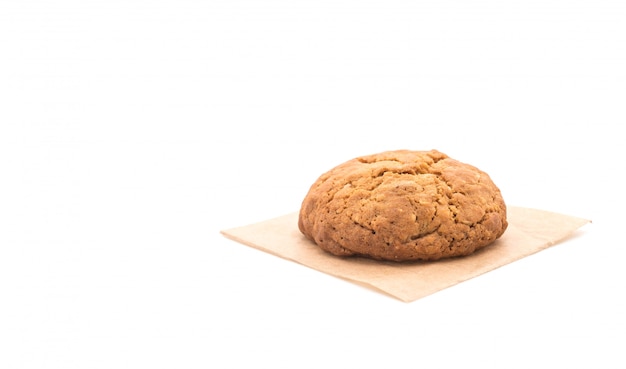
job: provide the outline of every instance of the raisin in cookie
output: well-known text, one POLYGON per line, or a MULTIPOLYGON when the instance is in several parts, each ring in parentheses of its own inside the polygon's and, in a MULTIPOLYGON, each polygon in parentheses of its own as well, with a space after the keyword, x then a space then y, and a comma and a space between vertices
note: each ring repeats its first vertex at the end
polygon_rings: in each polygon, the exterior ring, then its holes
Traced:
POLYGON ((341 256, 357 255, 375 259, 395 261, 430 260, 467 255, 490 244, 502 235, 507 228, 506 207, 500 191, 486 173, 473 166, 457 161, 438 151, 420 151, 398 150, 355 158, 336 167, 324 174, 312 185, 301 206, 298 225, 301 232, 325 251, 341 256))

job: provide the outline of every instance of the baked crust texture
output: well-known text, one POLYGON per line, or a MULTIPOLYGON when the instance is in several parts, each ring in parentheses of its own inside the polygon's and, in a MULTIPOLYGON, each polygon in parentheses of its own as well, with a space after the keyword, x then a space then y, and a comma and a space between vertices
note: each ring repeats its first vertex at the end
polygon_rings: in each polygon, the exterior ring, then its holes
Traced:
POLYGON ((301 232, 325 251, 338 256, 361 256, 380 260, 399 261, 430 260, 468 255, 492 243, 504 233, 507 227, 506 206, 500 191, 486 173, 471 165, 457 161, 436 150, 424 151, 396 150, 356 158, 341 164, 320 176, 312 186, 303 200, 299 215, 298 225, 301 232))

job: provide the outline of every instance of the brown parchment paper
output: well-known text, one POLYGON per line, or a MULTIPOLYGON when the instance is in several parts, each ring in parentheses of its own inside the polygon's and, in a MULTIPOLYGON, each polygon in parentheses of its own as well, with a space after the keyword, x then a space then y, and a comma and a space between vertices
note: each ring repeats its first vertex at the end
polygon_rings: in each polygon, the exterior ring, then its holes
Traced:
POLYGON ((223 235, 238 242, 332 275, 369 287, 407 302, 413 301, 487 272, 545 249, 559 242, 590 221, 585 219, 536 209, 508 206, 507 213, 509 225, 504 235, 494 243, 469 256, 447 259, 431 262, 400 263, 377 261, 359 257, 342 258, 326 253, 302 235, 297 226, 298 213, 293 213, 254 224, 221 231, 223 235))

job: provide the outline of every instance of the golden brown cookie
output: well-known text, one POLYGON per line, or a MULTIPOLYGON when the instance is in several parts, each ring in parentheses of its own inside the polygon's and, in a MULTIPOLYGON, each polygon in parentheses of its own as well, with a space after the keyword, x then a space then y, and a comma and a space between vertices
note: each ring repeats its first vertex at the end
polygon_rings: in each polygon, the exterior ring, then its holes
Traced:
POLYGON ((398 150, 355 158, 336 167, 321 176, 311 187, 302 204, 299 215, 299 227, 302 233, 324 250, 335 255, 344 256, 355 255, 390 261, 430 260, 467 255, 490 244, 502 235, 507 228, 506 207, 500 191, 486 173, 473 166, 459 162, 438 151, 420 151, 398 150))

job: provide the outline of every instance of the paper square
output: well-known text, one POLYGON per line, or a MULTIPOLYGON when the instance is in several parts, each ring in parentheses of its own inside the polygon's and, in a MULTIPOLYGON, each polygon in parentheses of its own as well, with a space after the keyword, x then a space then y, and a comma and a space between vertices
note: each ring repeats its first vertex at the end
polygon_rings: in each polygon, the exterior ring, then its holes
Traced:
POLYGON ((468 256, 424 262, 415 262, 401 263, 373 260, 361 257, 340 257, 328 254, 302 235, 297 226, 298 214, 297 212, 249 225, 221 231, 224 236, 238 242, 332 275, 363 285, 387 294, 406 302, 413 301, 480 275, 545 249, 559 242, 590 221, 585 219, 536 209, 508 206, 507 211, 508 227, 503 236, 492 244, 468 256))

